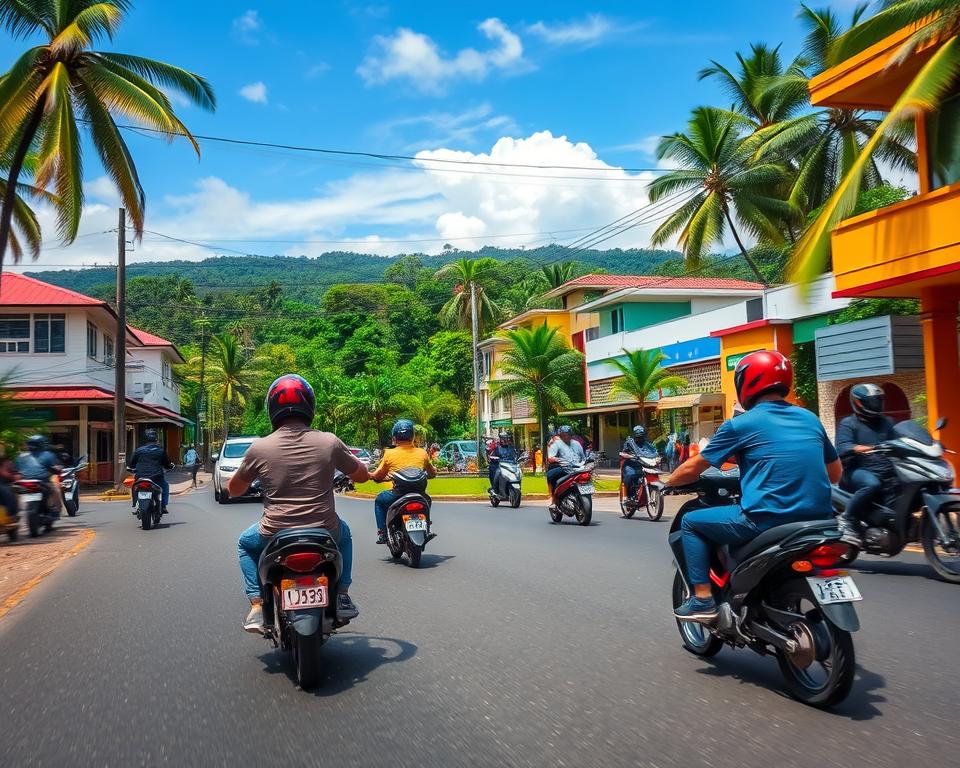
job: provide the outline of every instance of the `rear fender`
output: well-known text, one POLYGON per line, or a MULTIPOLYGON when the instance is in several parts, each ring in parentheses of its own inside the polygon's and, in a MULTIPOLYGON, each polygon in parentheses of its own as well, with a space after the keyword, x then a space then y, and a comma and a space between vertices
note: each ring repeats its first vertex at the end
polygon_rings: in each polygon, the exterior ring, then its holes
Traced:
POLYGON ((324 611, 321 607, 301 611, 286 611, 286 617, 287 621, 294 631, 299 635, 304 637, 308 637, 316 634, 321 627, 324 611))
POLYGON ((849 632, 857 632, 860 628, 860 622, 853 603, 835 603, 827 605, 820 605, 819 609, 827 620, 839 629, 849 632))
POLYGON ((423 547, 426 542, 426 533, 423 531, 407 531, 406 534, 411 543, 419 547, 423 547))

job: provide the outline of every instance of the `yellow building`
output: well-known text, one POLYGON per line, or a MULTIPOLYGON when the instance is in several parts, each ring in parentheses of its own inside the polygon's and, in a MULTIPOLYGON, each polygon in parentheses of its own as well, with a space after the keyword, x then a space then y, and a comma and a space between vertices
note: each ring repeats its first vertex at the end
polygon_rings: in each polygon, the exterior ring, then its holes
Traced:
MULTIPOLYGON (((960 295, 960 93, 957 83, 939 111, 915 118, 920 194, 906 201, 845 220, 832 233, 832 249, 837 297, 914 297, 921 301, 928 419, 932 428, 941 416, 951 422, 939 437, 948 444, 960 446, 960 392, 957 387, 960 365, 957 330, 960 295)), ((899 63, 896 56, 912 30, 902 30, 816 77, 810 84, 812 103, 817 106, 889 111, 938 46, 926 46, 899 63)))

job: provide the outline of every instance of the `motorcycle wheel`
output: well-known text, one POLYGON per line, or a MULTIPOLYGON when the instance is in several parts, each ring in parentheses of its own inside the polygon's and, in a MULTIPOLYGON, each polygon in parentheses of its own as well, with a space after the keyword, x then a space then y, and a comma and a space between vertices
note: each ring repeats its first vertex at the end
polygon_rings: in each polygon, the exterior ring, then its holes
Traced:
POLYGON ((34 538, 39 536, 40 532, 40 526, 39 513, 34 511, 35 512, 29 512, 27 517, 29 536, 34 538))
POLYGON ((489 494, 489 498, 491 506, 495 508, 499 506, 500 502, 499 496, 494 493, 489 494))
POLYGON ((509 495, 510 506, 513 508, 519 508, 521 504, 521 492, 519 489, 515 489, 511 488, 509 495))
POLYGON ((809 627, 814 630, 818 645, 827 646, 818 649, 817 658, 806 669, 795 665, 788 654, 780 650, 776 652, 778 664, 785 679, 788 691, 798 701, 819 708, 828 708, 844 700, 852 687, 855 673, 855 654, 851 633, 836 627, 821 617, 817 609, 807 613, 809 627), (820 669, 820 674, 815 673, 816 668, 820 669), (816 620, 811 626, 810 619, 816 620))
MULTIPOLYGON (((711 657, 717 654, 723 647, 723 642, 700 624, 695 622, 682 622, 678 620, 677 623, 684 648, 695 655, 703 657, 711 657)), ((677 608, 686 600, 688 593, 686 586, 678 570, 675 575, 672 593, 673 609, 677 608)))
POLYGON ((592 496, 580 496, 579 503, 576 513, 577 522, 582 526, 589 526, 592 519, 592 496))
POLYGON ((408 542, 407 549, 407 553, 409 560, 409 567, 416 569, 420 567, 423 550, 421 546, 408 542))
POLYGON ((623 483, 621 482, 619 492, 619 501, 622 517, 627 519, 632 518, 636 510, 629 505, 625 490, 623 483))
POLYGON ((78 502, 70 499, 64 499, 64 507, 66 512, 68 516, 73 517, 77 516, 78 510, 78 502))
POLYGON ((938 513, 938 521, 942 529, 947 532, 952 532, 952 543, 945 545, 938 540, 936 530, 929 520, 925 518, 922 528, 922 545, 926 556, 931 566, 941 579, 951 584, 960 584, 960 511, 947 509, 938 513))
POLYGON ((141 512, 140 517, 142 530, 148 530, 151 528, 153 516, 152 513, 152 509, 150 508, 145 509, 141 508, 141 512))
POLYGON ((308 690, 315 687, 320 681, 322 668, 320 658, 321 641, 319 633, 309 636, 303 636, 291 629, 291 640, 297 685, 303 690, 308 690))
POLYGON ((549 510, 550 517, 553 523, 561 523, 563 516, 562 512, 559 509, 549 510))
POLYGON ((646 510, 650 520, 655 522, 659 520, 662 516, 664 508, 664 500, 662 494, 658 488, 648 488, 647 497, 646 510))
POLYGON ((388 548, 393 559, 398 562, 401 558, 403 553, 403 544, 402 540, 398 541, 398 534, 394 531, 388 528, 387 535, 388 548))

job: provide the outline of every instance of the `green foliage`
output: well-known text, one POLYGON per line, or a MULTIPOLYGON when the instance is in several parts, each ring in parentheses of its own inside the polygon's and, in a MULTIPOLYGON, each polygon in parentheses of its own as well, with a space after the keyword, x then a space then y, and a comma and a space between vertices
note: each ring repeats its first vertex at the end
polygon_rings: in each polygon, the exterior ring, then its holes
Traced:
POLYGON ((919 301, 915 299, 904 298, 900 299, 857 299, 853 300, 849 306, 830 317, 830 324, 838 324, 882 316, 907 316, 919 314, 920 310, 919 301))
POLYGON ((659 349, 646 350, 640 348, 630 351, 623 350, 626 360, 611 360, 623 376, 615 380, 611 389, 612 394, 621 393, 633 399, 643 414, 644 423, 646 423, 646 414, 643 405, 653 393, 662 390, 675 390, 687 386, 687 379, 661 366, 666 357, 659 349))
POLYGON ((815 344, 811 342, 795 345, 791 359, 794 371, 794 390, 796 395, 809 410, 819 415, 818 398, 818 384, 816 366, 815 344))

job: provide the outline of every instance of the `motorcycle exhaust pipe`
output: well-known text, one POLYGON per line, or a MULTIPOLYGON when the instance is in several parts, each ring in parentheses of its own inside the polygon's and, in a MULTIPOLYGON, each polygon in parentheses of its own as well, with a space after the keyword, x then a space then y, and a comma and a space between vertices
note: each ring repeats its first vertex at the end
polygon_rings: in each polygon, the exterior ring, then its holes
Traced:
POLYGON ((756 622, 752 622, 749 627, 749 631, 756 637, 789 654, 797 653, 798 647, 796 640, 778 632, 767 626, 756 622))

